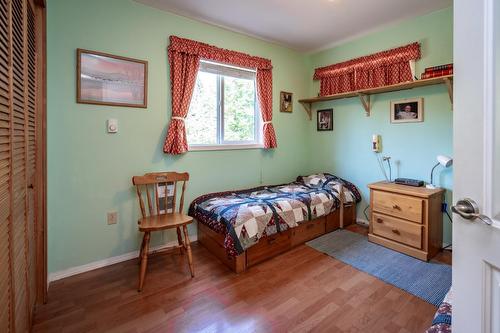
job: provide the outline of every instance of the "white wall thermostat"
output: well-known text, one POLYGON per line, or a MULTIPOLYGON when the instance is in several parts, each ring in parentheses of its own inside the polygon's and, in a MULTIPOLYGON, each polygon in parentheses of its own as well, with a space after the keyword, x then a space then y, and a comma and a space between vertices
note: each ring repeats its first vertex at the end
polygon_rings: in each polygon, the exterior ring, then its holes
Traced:
POLYGON ((117 119, 108 119, 107 122, 107 132, 110 133, 117 133, 118 131, 118 123, 117 119))

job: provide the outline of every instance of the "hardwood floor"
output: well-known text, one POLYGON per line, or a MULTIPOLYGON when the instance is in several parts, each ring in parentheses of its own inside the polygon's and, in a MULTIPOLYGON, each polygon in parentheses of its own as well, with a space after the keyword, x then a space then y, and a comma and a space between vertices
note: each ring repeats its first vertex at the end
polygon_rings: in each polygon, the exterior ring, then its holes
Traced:
MULTIPOLYGON (((146 282, 142 294, 136 291, 138 269, 137 260, 132 260, 71 277, 51 283, 48 304, 38 307, 34 321, 33 332, 286 332, 421 332, 429 326, 436 308, 430 304, 339 261, 304 245, 297 247, 289 252, 256 266, 239 275, 233 273, 197 243, 192 243, 196 277, 191 279, 186 258, 178 253, 154 256, 150 260, 146 282)), ((351 226, 352 231, 366 233, 365 227, 351 226)), ((440 261, 451 261, 449 254, 443 253, 440 261)))

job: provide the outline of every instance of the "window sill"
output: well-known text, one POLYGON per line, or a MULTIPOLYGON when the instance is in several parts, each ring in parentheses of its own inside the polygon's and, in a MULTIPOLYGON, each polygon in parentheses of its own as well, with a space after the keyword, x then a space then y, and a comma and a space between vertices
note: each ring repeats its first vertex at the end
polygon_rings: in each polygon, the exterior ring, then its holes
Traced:
POLYGON ((196 151, 210 151, 231 150, 237 150, 258 149, 262 149, 264 148, 263 144, 232 144, 228 145, 209 145, 189 146, 188 152, 196 151))

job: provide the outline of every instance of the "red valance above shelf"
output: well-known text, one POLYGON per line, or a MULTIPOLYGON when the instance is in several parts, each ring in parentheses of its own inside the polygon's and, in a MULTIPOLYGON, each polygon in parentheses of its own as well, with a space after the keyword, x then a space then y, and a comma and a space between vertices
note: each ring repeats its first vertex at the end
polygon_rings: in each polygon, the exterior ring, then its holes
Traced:
POLYGON ((301 99, 299 101, 305 109, 311 121, 312 117, 312 104, 318 102, 328 101, 355 97, 359 97, 366 112, 366 116, 370 116, 371 107, 370 102, 370 95, 398 91, 439 84, 446 84, 451 104, 453 105, 453 75, 439 77, 433 78, 400 83, 392 85, 366 89, 330 95, 311 98, 301 99))

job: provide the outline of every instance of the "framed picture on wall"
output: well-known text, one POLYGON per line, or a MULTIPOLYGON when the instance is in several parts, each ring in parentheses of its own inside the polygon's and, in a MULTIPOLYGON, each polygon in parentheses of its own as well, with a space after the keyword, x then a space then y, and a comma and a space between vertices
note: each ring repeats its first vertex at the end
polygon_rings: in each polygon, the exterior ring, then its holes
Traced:
POLYGON ((133 107, 147 108, 147 74, 148 65, 147 61, 134 59, 93 51, 81 49, 77 49, 77 103, 133 107))
POLYGON ((423 122, 423 98, 415 98, 413 99, 408 99, 393 101, 391 101, 391 109, 390 111, 391 123, 398 123, 419 122, 423 122))
POLYGON ((293 111, 293 102, 292 98, 293 94, 289 92, 280 91, 280 112, 292 113, 293 111))
POLYGON ((333 109, 325 109, 323 110, 318 110, 317 113, 317 131, 332 131, 333 129, 333 109))

